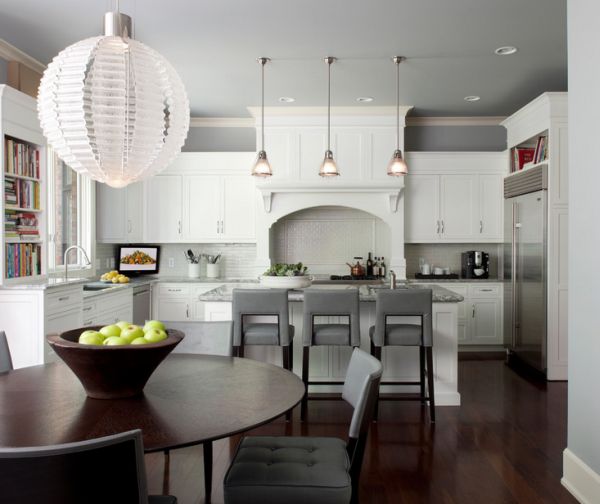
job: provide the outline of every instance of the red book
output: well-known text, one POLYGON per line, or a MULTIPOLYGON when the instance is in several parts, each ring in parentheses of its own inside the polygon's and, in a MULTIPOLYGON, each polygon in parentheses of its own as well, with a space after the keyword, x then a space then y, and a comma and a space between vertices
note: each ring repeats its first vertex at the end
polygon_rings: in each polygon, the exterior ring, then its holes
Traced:
POLYGON ((535 153, 535 148, 515 148, 516 154, 515 158, 518 164, 517 169, 522 171, 523 166, 527 163, 533 161, 535 153))

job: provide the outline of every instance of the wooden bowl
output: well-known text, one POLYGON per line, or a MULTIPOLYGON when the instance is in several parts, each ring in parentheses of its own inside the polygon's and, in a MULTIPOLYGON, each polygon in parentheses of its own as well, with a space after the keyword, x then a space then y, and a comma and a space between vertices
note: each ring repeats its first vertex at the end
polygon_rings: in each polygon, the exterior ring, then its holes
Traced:
POLYGON ((92 326, 72 330, 57 334, 48 335, 46 339, 51 347, 73 372, 81 382, 88 397, 99 399, 113 399, 129 397, 141 394, 145 385, 152 374, 165 357, 180 343, 184 336, 183 332, 171 329, 167 330, 168 338, 160 342, 143 345, 105 346, 81 344, 77 342, 81 333, 87 330, 99 330, 102 326, 92 326))

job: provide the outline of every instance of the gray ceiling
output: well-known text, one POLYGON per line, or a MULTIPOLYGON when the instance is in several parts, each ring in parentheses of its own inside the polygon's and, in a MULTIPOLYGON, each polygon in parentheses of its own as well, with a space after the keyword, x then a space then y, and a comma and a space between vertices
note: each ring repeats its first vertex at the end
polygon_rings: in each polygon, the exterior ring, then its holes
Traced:
MULTIPOLYGON (((566 0, 168 0, 121 0, 121 10, 133 16, 136 37, 168 58, 181 75, 189 94, 193 116, 222 117, 247 117, 246 107, 259 104, 259 68, 255 57, 268 56, 274 60, 266 69, 266 105, 279 105, 277 97, 294 96, 297 103, 288 106, 326 105, 326 66, 321 59, 327 55, 337 56, 340 60, 332 68, 332 103, 336 106, 356 105, 356 96, 371 96, 375 98, 371 105, 391 105, 395 103, 395 68, 389 57, 399 54, 409 57, 401 66, 401 102, 415 107, 412 116, 451 116, 508 115, 544 91, 564 91, 567 85, 566 0), (501 57, 494 54, 494 49, 503 45, 514 45, 520 50, 516 55, 501 57), (481 95, 481 101, 469 104, 462 99, 468 95, 481 95)), ((69 44, 100 33, 102 15, 114 3, 110 0, 0 0, 0 37, 44 63, 69 44)))

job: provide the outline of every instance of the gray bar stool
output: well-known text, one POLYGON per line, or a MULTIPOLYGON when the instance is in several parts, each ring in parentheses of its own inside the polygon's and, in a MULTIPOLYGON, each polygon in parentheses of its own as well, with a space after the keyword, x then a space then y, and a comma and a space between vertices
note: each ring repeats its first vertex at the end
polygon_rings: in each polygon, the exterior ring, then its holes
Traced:
MULTIPOLYGON (((396 290, 382 290, 378 292, 376 300, 376 317, 375 326, 371 326, 369 332, 371 343, 371 354, 380 360, 383 346, 419 346, 420 374, 420 382, 381 382, 382 385, 420 385, 420 395, 414 399, 419 400, 423 403, 429 402, 431 423, 435 423, 434 383, 432 349, 433 341, 432 332, 432 289, 400 289, 396 290), (421 318, 421 324, 403 323, 388 323, 388 318, 399 316, 417 316, 421 318), (425 395, 425 374, 427 374, 428 393, 425 395)), ((378 407, 375 414, 376 421, 378 417, 378 407)))
POLYGON ((270 345, 282 347, 283 367, 288 370, 292 371, 294 326, 289 324, 288 297, 288 291, 284 289, 234 289, 232 293, 233 297, 233 346, 234 356, 243 357, 245 345, 270 345), (276 323, 246 323, 245 318, 250 316, 269 316, 277 318, 276 323))
POLYGON ((314 289, 304 289, 303 328, 303 346, 302 379, 305 385, 306 392, 301 405, 301 419, 305 420, 306 416, 308 395, 308 385, 313 384, 333 384, 340 385, 344 382, 309 382, 309 356, 311 346, 345 346, 360 347, 360 325, 359 294, 358 289, 338 290, 314 289), (348 323, 329 323, 323 324, 315 323, 315 316, 339 316, 348 318, 348 323))

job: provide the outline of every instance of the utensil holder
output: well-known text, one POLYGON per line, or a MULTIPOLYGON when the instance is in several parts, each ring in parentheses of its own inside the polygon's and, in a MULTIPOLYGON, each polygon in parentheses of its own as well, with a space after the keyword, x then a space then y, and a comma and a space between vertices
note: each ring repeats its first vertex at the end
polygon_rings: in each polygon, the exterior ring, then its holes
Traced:
POLYGON ((199 263, 189 263, 188 266, 188 277, 191 278, 200 278, 201 276, 201 264, 199 263))
POLYGON ((219 263, 213 264, 208 263, 206 266, 206 276, 209 278, 218 278, 219 276, 219 263))

